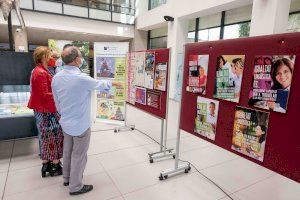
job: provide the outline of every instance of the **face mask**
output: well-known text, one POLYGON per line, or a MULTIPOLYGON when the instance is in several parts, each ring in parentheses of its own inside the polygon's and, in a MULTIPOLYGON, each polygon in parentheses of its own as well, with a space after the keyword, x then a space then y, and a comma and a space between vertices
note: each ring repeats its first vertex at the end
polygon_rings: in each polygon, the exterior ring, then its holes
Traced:
POLYGON ((48 62, 48 66, 51 67, 55 67, 56 63, 56 61, 52 58, 50 58, 48 62))

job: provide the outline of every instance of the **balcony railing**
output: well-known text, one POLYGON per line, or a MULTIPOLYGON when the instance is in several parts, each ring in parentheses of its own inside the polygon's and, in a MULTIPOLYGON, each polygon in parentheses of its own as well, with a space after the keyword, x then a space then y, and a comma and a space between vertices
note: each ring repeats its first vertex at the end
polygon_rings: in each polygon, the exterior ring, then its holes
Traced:
POLYGON ((167 0, 149 0, 149 3, 148 10, 150 10, 160 6, 163 4, 166 4, 167 0))
POLYGON ((134 5, 130 6, 117 5, 112 3, 112 0, 108 0, 109 4, 98 0, 21 0, 21 9, 28 10, 32 10, 40 12, 51 13, 61 15, 92 19, 97 20, 113 22, 127 24, 134 24, 134 20, 135 10, 134 5))

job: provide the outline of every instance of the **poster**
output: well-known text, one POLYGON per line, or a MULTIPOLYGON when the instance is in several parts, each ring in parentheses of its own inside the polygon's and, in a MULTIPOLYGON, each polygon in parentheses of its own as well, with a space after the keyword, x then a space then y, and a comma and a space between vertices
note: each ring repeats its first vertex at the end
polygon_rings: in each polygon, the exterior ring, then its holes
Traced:
POLYGON ((155 60, 155 53, 153 52, 146 52, 145 55, 145 87, 149 89, 153 89, 154 81, 154 76, 155 60))
POLYGON ((161 92, 156 91, 152 90, 148 90, 147 93, 147 105, 154 108, 159 109, 160 109, 161 103, 161 92))
POLYGON ((136 97, 135 101, 140 104, 145 105, 146 105, 146 90, 145 88, 137 87, 136 88, 136 97))
POLYGON ((175 90, 174 99, 178 102, 180 101, 181 97, 182 90, 183 74, 183 54, 181 53, 180 52, 177 56, 177 61, 176 78, 176 86, 175 90))
POLYGON ((237 106, 236 108, 235 115, 233 132, 232 145, 232 149, 243 154, 260 161, 263 161, 266 141, 267 132, 269 119, 269 113, 250 109, 237 106))
POLYGON ((101 91, 99 89, 96 93, 97 101, 97 112, 96 117, 100 119, 109 120, 120 121, 124 121, 125 116, 126 96, 127 92, 126 87, 127 82, 126 77, 126 55, 128 52, 129 44, 126 42, 95 42, 94 45, 94 70, 95 78, 110 81, 112 86, 111 85, 110 89, 101 91))
POLYGON ((252 88, 249 94, 249 105, 259 108, 263 109, 270 110, 282 113, 286 113, 290 88, 291 86, 295 60, 295 55, 278 55, 274 56, 256 56, 255 58, 253 74, 252 88))
POLYGON ((103 77, 108 78, 115 78, 115 58, 113 57, 108 57, 96 56, 96 64, 95 62, 96 68, 96 77, 99 78, 103 77))
MULTIPOLYGON (((61 54, 64 49, 65 48, 71 45, 71 46, 75 46, 78 47, 84 60, 83 59, 83 64, 81 68, 79 69, 84 73, 85 73, 90 76, 89 59, 89 42, 87 41, 77 41, 61 40, 57 40, 49 39, 48 41, 48 45, 51 50, 56 52, 58 55, 62 55, 61 54)), ((57 72, 63 69, 63 67, 64 63, 62 61, 60 57, 56 62, 57 72)))
POLYGON ((188 85, 186 89, 186 91, 194 93, 199 93, 205 95, 206 93, 207 76, 208 70, 209 55, 190 55, 189 58, 189 68, 188 85))
POLYGON ((240 95, 243 75, 244 63, 245 59, 245 55, 222 55, 218 57, 217 58, 216 75, 215 86, 214 97, 217 98, 234 102, 239 102, 240 95))
POLYGON ((135 85, 137 86, 144 87, 145 85, 145 52, 136 52, 135 55, 135 85))
POLYGON ((135 72, 135 53, 130 53, 128 54, 127 55, 127 89, 127 101, 132 104, 134 105, 135 103, 135 83, 134 79, 135 80, 134 76, 135 72))
POLYGON ((218 101, 198 96, 197 99, 197 115, 195 119, 195 132, 199 134, 212 140, 215 140, 216 131, 219 107, 219 103, 218 101))
POLYGON ((123 101, 116 101, 101 99, 99 99, 97 105, 97 117, 101 119, 116 120, 120 121, 124 121, 125 117, 125 102, 123 101))
POLYGON ((167 63, 159 63, 156 65, 155 72, 155 82, 154 89, 162 91, 166 91, 167 77, 167 63))

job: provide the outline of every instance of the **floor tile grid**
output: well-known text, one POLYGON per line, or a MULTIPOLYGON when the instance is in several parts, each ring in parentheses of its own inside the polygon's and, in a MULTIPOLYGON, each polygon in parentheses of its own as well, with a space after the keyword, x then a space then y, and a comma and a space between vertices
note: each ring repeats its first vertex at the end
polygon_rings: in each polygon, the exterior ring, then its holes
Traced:
POLYGON ((8 168, 7 173, 6 171, 6 176, 4 185, 3 192, 1 195, 1 200, 5 199, 4 198, 4 197, 6 186, 7 181, 9 172, 10 170, 10 166, 14 150, 15 140, 13 140, 13 143, 10 156, 8 168))

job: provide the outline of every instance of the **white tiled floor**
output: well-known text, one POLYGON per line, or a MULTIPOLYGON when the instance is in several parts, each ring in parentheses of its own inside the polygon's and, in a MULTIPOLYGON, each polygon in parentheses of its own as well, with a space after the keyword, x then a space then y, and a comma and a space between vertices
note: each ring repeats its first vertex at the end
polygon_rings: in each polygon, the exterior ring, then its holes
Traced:
MULTIPOLYGON (((38 149, 38 143, 37 138, 6 142, 0 142, 0 199, 3 194, 3 200, 18 200, 24 199, 28 200, 77 199, 124 200, 230 200, 225 194, 193 168, 189 174, 182 174, 163 181, 158 180, 159 173, 163 170, 174 167, 174 160, 170 159, 150 164, 148 160, 148 153, 159 151, 159 145, 137 131, 123 132, 116 134, 111 129, 115 126, 97 124, 93 129, 91 142, 88 161, 84 176, 85 183, 93 184, 95 189, 90 193, 76 197, 69 197, 68 188, 63 186, 61 177, 42 179, 40 175, 41 164, 37 155, 38 149)), ((201 139, 186 133, 182 131, 181 154, 181 159, 191 161, 200 171, 218 184, 236 200, 300 200, 300 184, 286 178, 201 139)), ((167 145, 174 148, 175 140, 172 136, 167 145)))

